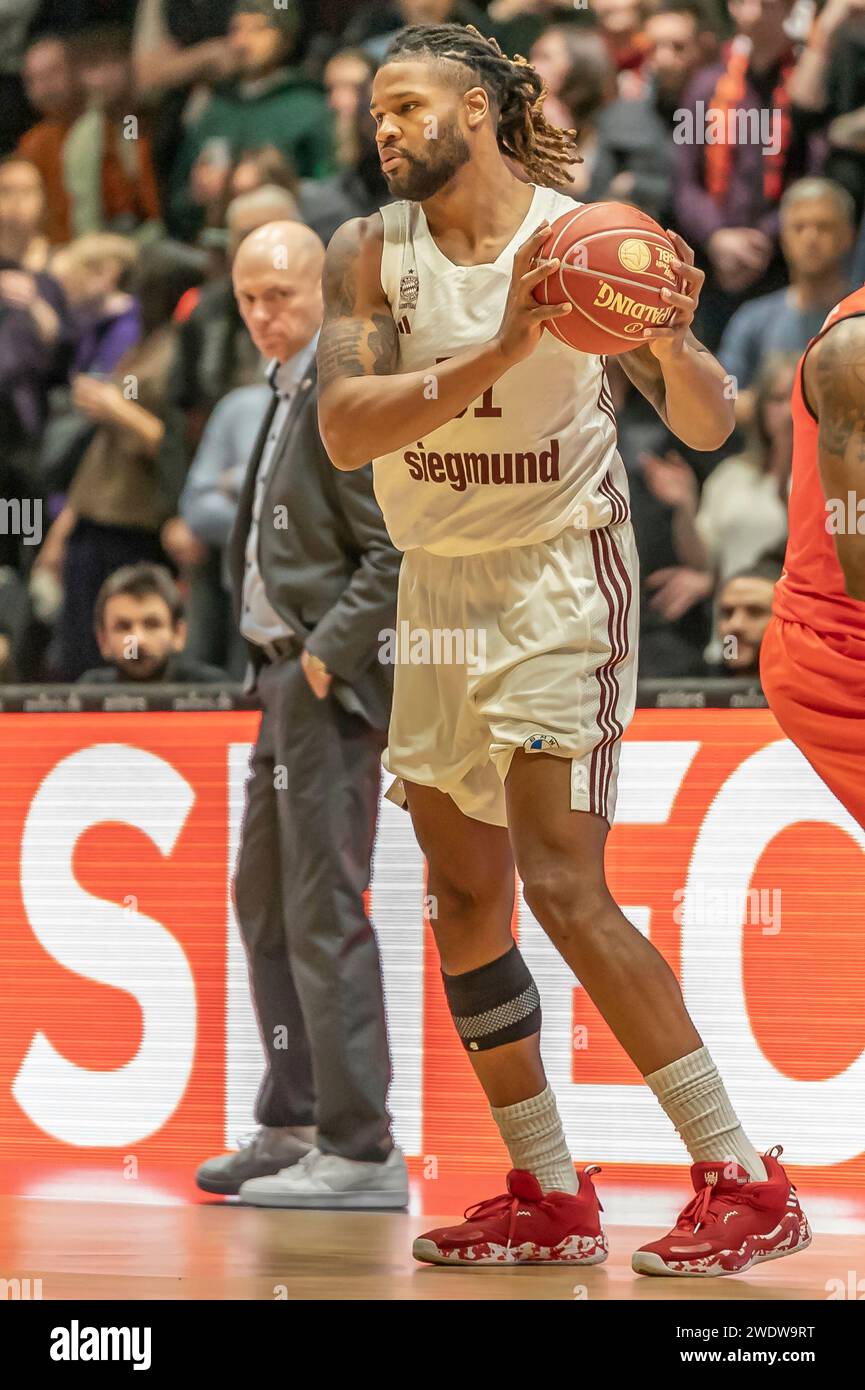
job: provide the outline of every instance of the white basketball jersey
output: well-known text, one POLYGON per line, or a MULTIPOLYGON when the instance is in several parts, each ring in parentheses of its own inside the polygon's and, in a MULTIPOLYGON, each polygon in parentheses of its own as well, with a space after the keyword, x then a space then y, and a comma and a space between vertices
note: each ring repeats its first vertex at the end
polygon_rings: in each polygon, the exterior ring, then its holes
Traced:
MULTIPOLYGON (((615 417, 602 357, 579 353, 545 331, 534 353, 511 368, 457 417, 373 461, 375 491, 393 542, 401 551, 419 547, 440 555, 462 555, 544 541, 573 525, 592 530, 629 517, 627 475, 617 450, 615 417)), ((435 366, 444 359, 493 338, 501 323, 517 249, 545 217, 550 223, 580 204, 555 190, 537 186, 526 218, 494 263, 459 267, 445 256, 431 237, 421 205, 403 200, 383 207, 384 235, 380 279, 398 328, 399 372, 430 370, 425 390, 435 391, 435 366)))

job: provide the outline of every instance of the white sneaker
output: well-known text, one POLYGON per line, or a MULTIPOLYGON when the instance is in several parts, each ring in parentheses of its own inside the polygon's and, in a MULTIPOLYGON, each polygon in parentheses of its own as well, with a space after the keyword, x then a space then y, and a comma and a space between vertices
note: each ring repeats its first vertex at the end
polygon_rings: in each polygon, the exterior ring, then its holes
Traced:
POLYGON ((276 1173, 295 1163, 312 1150, 315 1132, 312 1128, 298 1132, 297 1126, 280 1128, 259 1126, 254 1132, 239 1139, 239 1150, 206 1161, 197 1169, 196 1180, 198 1187, 207 1192, 225 1195, 237 1195, 243 1182, 253 1178, 276 1173), (309 1141, 302 1137, 304 1132, 310 1136, 309 1141))
POLYGON ((395 1146, 384 1163, 355 1161, 314 1148, 296 1164, 273 1175, 251 1179, 243 1183, 239 1191, 241 1201, 252 1205, 268 1207, 325 1209, 337 1208, 400 1209, 408 1205, 408 1181, 405 1160, 401 1150, 395 1146))

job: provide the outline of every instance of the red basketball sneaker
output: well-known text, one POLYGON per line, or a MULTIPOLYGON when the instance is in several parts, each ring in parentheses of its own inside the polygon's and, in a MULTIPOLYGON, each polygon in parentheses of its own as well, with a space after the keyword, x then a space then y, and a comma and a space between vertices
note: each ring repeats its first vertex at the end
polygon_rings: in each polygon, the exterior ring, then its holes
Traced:
POLYGON ((579 1192, 574 1195, 559 1191, 544 1194, 536 1178, 528 1172, 514 1169, 507 1176, 508 1193, 479 1203, 465 1211, 466 1221, 460 1225, 432 1230, 415 1239, 413 1257, 422 1262, 451 1265, 564 1263, 589 1266, 604 1261, 608 1254, 607 1240, 600 1221, 601 1206, 591 1176, 601 1170, 593 1165, 579 1173, 579 1192))
POLYGON ((777 1158, 783 1151, 779 1144, 762 1156, 769 1176, 765 1182, 751 1181, 746 1170, 734 1163, 695 1162, 690 1171, 696 1194, 681 1213, 673 1230, 660 1240, 641 1247, 632 1257, 632 1269, 646 1275, 715 1276, 744 1272, 754 1264, 794 1253, 810 1245, 811 1231, 789 1178, 777 1158))

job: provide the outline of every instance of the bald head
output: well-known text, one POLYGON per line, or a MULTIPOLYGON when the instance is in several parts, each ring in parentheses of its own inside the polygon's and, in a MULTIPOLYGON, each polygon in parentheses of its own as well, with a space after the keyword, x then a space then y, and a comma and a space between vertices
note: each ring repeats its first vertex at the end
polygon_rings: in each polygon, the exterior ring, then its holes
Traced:
POLYGON ((271 184, 266 184, 234 198, 229 204, 226 215, 226 225, 229 233, 230 251, 232 259, 242 241, 253 231, 269 223, 288 221, 301 221, 301 214, 296 199, 287 189, 271 184))
POLYGON ((235 259, 234 274, 246 274, 252 269, 260 271, 268 267, 292 276, 298 273, 316 275, 320 280, 324 262, 324 246, 317 234, 303 222, 283 220, 271 222, 249 233, 239 248, 235 259))
POLYGON ((309 342, 320 327, 323 314, 321 283, 324 260, 324 247, 319 237, 302 222, 282 221, 267 224, 250 233, 238 248, 232 270, 235 293, 240 311, 256 346, 263 355, 285 362, 309 342))

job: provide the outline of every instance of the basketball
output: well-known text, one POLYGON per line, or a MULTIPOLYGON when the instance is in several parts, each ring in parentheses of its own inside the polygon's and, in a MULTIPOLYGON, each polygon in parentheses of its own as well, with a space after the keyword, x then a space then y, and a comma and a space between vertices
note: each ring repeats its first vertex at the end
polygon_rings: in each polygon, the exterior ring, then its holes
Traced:
POLYGON ((545 327, 565 344, 587 353, 611 356, 621 354, 641 345, 644 328, 666 325, 676 310, 661 298, 661 288, 680 290, 682 281, 670 264, 678 255, 669 237, 654 220, 631 205, 609 202, 581 206, 556 219, 538 259, 558 258, 560 267, 534 287, 534 296, 542 304, 571 302, 571 314, 545 321, 545 327))

